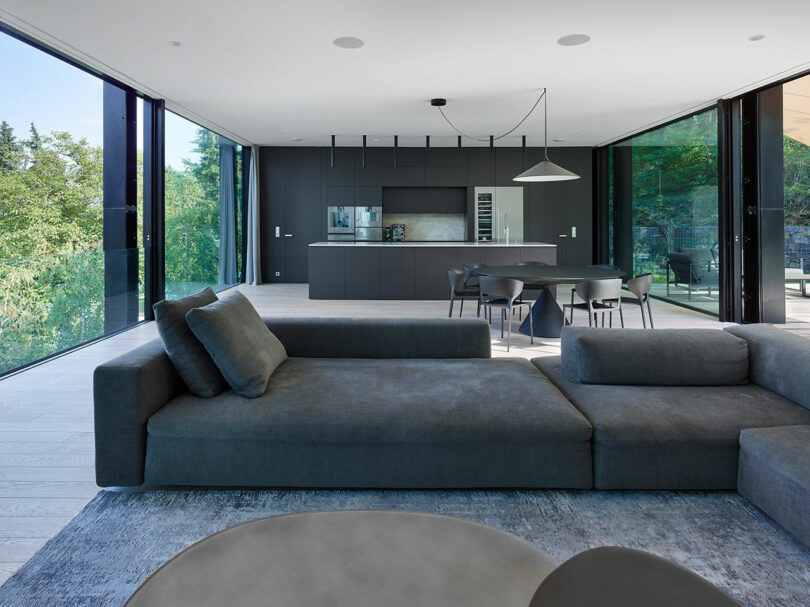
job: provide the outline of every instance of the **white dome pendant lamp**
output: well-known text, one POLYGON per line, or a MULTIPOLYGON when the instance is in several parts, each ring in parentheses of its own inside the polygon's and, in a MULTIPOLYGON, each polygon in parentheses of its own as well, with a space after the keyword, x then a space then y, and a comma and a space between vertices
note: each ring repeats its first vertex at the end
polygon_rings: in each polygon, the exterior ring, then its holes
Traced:
POLYGON ((522 182, 547 182, 579 179, 580 176, 563 168, 549 160, 548 153, 547 137, 548 133, 547 124, 547 91, 544 87, 542 96, 544 99, 544 146, 545 148, 544 159, 539 163, 513 178, 513 181, 522 182))

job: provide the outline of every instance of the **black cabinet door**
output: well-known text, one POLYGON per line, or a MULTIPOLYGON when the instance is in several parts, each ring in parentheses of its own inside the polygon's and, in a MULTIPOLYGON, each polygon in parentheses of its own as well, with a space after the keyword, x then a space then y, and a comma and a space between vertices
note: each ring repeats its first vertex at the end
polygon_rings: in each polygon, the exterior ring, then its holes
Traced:
POLYGON ((355 189, 355 204, 361 206, 377 206, 382 204, 382 188, 379 186, 357 186, 355 189))
POLYGON ((463 147, 460 151, 457 147, 449 148, 430 148, 425 151, 425 167, 462 167, 466 168, 467 164, 467 149, 463 147))
POLYGON ((424 213, 449 214, 464 214, 466 210, 466 188, 456 188, 448 187, 440 188, 425 188, 424 205, 424 213))
POLYGON ((399 187, 395 188, 383 188, 383 214, 406 214, 423 213, 425 208, 425 192, 424 188, 406 188, 399 187))
POLYGON ((345 295, 345 252, 349 247, 308 247, 309 275, 309 299, 343 299, 345 295))
POLYGON ((353 186, 327 186, 327 206, 350 206, 355 204, 356 200, 356 188, 353 186))
MULTIPOLYGON (((425 167, 425 152, 424 148, 400 147, 396 151, 396 161, 397 167, 425 167)), ((383 148, 383 167, 394 167, 394 148, 383 148)))
POLYGON ((358 152, 357 148, 339 147, 335 147, 335 159, 334 168, 327 162, 327 184, 330 186, 354 186, 356 175, 356 156, 358 152))
POLYGON ((285 149, 276 147, 262 147, 260 154, 260 173, 262 186, 260 192, 261 249, 262 282, 279 282, 283 280, 285 244, 281 231, 284 225, 285 203, 284 205, 286 168, 285 159, 285 149), (279 230, 279 237, 275 235, 277 225, 279 230))
POLYGON ((590 148, 567 148, 565 152, 565 168, 579 175, 579 179, 564 182, 566 186, 566 197, 567 263, 574 265, 588 265, 593 263, 592 244, 593 191, 592 174, 592 152, 590 148))
MULTIPOLYGON (((528 221, 528 235, 530 241, 547 243, 557 245, 557 264, 562 265, 567 263, 566 251, 567 247, 566 210, 566 182, 555 182, 531 183, 529 187, 529 195, 530 199, 528 216, 524 216, 524 229, 528 221)), ((532 149, 530 161, 534 164, 543 160, 543 149, 532 149)), ((564 156, 559 150, 555 150, 553 155, 558 164, 564 165, 564 156)))
POLYGON ((414 298, 418 300, 445 300, 449 298, 449 282, 447 276, 447 270, 450 266, 450 257, 449 248, 432 247, 414 248, 414 298))
POLYGON ((320 173, 321 163, 320 150, 316 148, 288 148, 286 152, 286 175, 284 193, 284 222, 281 235, 284 241, 284 270, 280 278, 284 282, 308 282, 308 244, 320 241, 322 215, 320 173))
POLYGON ((440 187, 451 186, 467 186, 467 167, 431 167, 429 166, 425 168, 425 184, 427 187, 436 186, 440 187))
MULTIPOLYGON (((515 186, 520 185, 519 182, 514 182, 513 178, 524 171, 524 150, 521 148, 497 148, 495 151, 495 185, 500 186, 515 186)), ((526 152, 527 160, 528 162, 528 152, 526 152)))
POLYGON ((380 248, 380 290, 382 299, 399 300, 414 300, 415 269, 414 250, 409 248, 384 248, 380 248))
POLYGON ((346 247, 345 260, 345 298, 350 299, 372 300, 380 298, 380 247, 346 247))
POLYGON ((467 152, 468 162, 468 169, 467 184, 472 187, 477 186, 492 186, 495 182, 495 152, 491 151, 487 148, 468 148, 467 152))
POLYGON ((366 166, 363 168, 362 155, 362 149, 358 150, 355 156, 355 184, 358 186, 382 186, 382 148, 366 148, 366 166))
POLYGON ((425 171, 424 167, 417 167, 400 166, 396 167, 383 167, 382 180, 383 187, 421 187, 425 185, 425 171))

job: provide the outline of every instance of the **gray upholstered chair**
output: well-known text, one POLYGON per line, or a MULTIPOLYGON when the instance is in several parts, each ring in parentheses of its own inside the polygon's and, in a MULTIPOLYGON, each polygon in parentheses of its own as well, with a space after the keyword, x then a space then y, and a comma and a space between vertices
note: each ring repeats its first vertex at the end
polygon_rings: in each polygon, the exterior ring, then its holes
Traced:
POLYGON ((481 301, 489 313, 490 323, 492 316, 492 308, 496 307, 501 309, 501 339, 504 334, 504 324, 507 323, 507 351, 510 351, 511 341, 511 311, 516 307, 526 306, 529 310, 530 332, 531 343, 533 344, 533 323, 529 302, 521 303, 516 300, 523 289, 523 282, 516 279, 487 276, 481 275, 479 279, 481 296, 481 301))
POLYGON ((465 285, 465 273, 456 269, 448 269, 447 274, 450 290, 450 298, 449 317, 452 317, 454 302, 458 297, 461 301, 459 317, 463 316, 463 305, 465 297, 475 297, 478 301, 478 314, 480 317, 480 294, 478 288, 467 288, 465 285))
MULTIPOLYGON (((524 288, 518 300, 520 303, 524 303, 524 299, 531 300, 536 300, 544 287, 540 285, 528 284, 528 285, 524 283, 524 288)), ((518 266, 547 266, 549 263, 538 261, 521 261, 514 264, 518 266)), ((519 319, 522 319, 522 307, 518 307, 519 319)))
POLYGON ((606 312, 610 317, 610 324, 612 328, 612 313, 618 310, 622 327, 624 327, 621 296, 622 280, 618 278, 609 279, 589 280, 576 284, 572 293, 571 304, 563 304, 563 313, 567 309, 572 310, 569 324, 573 324, 573 316, 574 310, 588 311, 589 326, 598 326, 598 313, 602 312, 602 326, 604 326, 606 312), (574 303, 574 292, 582 299, 584 303, 574 303))
MULTIPOLYGON (((606 264, 595 264, 586 266, 586 268, 604 269, 609 270, 618 271, 619 267, 614 265, 606 264)), ((572 287, 571 294, 571 302, 573 304, 576 293, 576 289, 572 287)))
POLYGON ((627 287, 638 299, 641 311, 643 327, 646 328, 645 311, 645 302, 647 307, 647 315, 649 318, 650 328, 654 328, 650 305, 650 299, 649 295, 652 287, 653 277, 653 273, 643 273, 627 281, 627 287))
POLYGON ((599 547, 576 555, 551 572, 541 583, 530 602, 529 607, 648 607, 741 607, 739 603, 709 582, 691 571, 660 557, 639 550, 617 547, 599 547))

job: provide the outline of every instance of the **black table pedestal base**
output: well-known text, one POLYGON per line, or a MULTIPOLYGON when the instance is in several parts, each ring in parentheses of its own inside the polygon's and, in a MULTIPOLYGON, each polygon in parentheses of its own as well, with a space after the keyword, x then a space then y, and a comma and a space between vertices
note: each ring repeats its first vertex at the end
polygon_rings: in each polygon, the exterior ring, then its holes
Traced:
MULTIPOLYGON (((541 292, 539 296, 531 308, 534 336, 536 337, 559 338, 565 323, 563 313, 550 291, 549 287, 545 287, 541 292)), ((527 335, 530 333, 528 316, 520 326, 520 332, 527 335)))

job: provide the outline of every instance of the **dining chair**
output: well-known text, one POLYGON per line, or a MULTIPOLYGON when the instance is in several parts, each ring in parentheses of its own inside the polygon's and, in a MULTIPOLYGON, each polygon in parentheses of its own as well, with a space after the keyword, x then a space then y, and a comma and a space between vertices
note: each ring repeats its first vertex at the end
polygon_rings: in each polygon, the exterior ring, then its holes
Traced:
POLYGON ((463 316, 463 305, 465 297, 475 297, 478 301, 478 316, 480 316, 480 310, 481 302, 479 288, 467 288, 465 285, 465 273, 456 269, 448 269, 447 274, 450 290, 450 300, 449 317, 452 317, 454 302, 457 297, 461 301, 459 317, 463 316))
POLYGON ((582 310, 588 313, 589 326, 598 326, 598 313, 602 313, 602 327, 605 323, 605 312, 610 315, 610 327, 612 327, 612 313, 618 310, 622 327, 624 327, 623 316, 621 305, 621 297, 622 281, 620 278, 588 280, 575 284, 574 290, 584 303, 574 303, 574 296, 572 291, 571 304, 563 304, 563 313, 569 307, 571 311, 569 324, 573 323, 573 310, 582 310))
MULTIPOLYGON (((528 284, 529 285, 524 284, 524 288, 518 299, 519 303, 523 303, 525 294, 526 299, 532 299, 536 300, 539 295, 542 291, 543 287, 538 285, 528 284)), ((530 266, 548 266, 548 263, 539 261, 519 261, 514 265, 523 267, 530 266)), ((518 307, 519 319, 522 319, 522 308, 518 307)))
MULTIPOLYGON (((617 271, 620 270, 618 266, 607 264, 595 264, 589 265, 584 267, 591 269, 601 269, 617 271)), ((572 304, 576 294, 576 290, 572 286, 571 294, 572 304)))
POLYGON ((649 319, 651 329, 654 328, 650 305, 650 299, 649 295, 652 287, 653 277, 653 273, 643 273, 627 281, 627 288, 638 298, 638 302, 640 306, 643 327, 646 328, 645 312, 644 305, 646 302, 647 310, 647 315, 649 319))
POLYGON ((477 262, 469 262, 463 264, 464 282, 465 290, 471 291, 475 291, 479 299, 478 308, 478 315, 480 318, 480 298, 479 275, 479 270, 486 267, 485 265, 477 262))
POLYGON ((481 302, 489 311, 490 323, 492 315, 492 308, 497 306, 501 311, 501 339, 504 335, 504 324, 507 323, 507 352, 509 352, 511 344, 511 311, 516 307, 521 307, 525 306, 529 309, 528 313, 530 324, 530 338, 533 345, 533 321, 530 309, 532 305, 527 302, 522 303, 515 301, 523 289, 523 282, 515 279, 481 275, 479 279, 481 296, 481 302))

